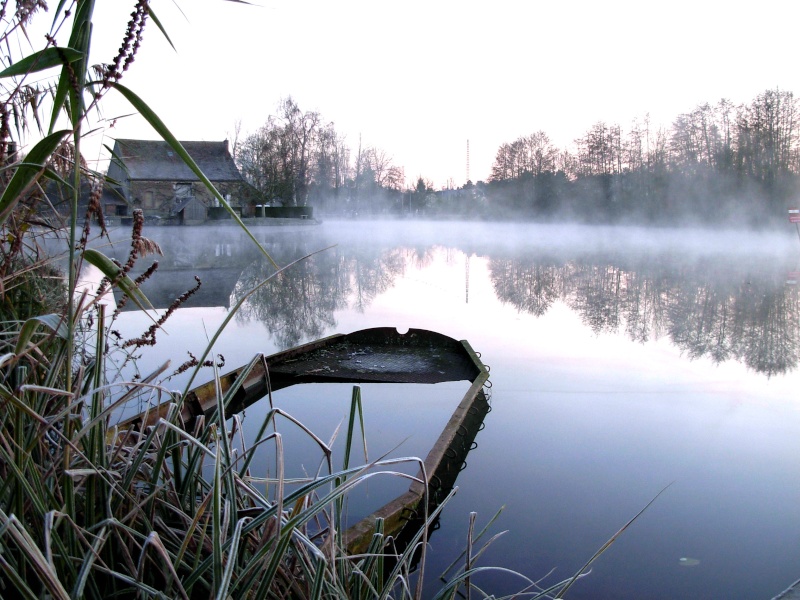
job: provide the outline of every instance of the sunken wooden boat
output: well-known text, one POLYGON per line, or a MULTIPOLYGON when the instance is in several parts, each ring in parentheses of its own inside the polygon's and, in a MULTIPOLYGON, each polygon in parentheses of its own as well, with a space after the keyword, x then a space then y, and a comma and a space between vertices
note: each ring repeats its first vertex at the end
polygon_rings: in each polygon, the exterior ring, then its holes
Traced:
MULTIPOLYGON (((424 470, 404 493, 356 524, 345 532, 345 543, 351 553, 365 552, 374 534, 376 520, 383 519, 383 534, 397 536, 409 521, 418 522, 447 496, 464 466, 467 453, 475 446, 474 440, 490 407, 485 390, 490 372, 466 340, 459 341, 434 331, 415 329, 400 334, 395 328, 373 328, 346 334, 337 334, 268 356, 258 355, 248 364, 190 391, 182 401, 181 418, 184 427, 190 431, 201 418, 207 421, 216 417, 218 398, 225 398, 224 416, 238 413, 270 393, 296 384, 314 383, 435 383, 467 380, 471 384, 424 461, 424 470)), ((120 431, 132 427, 139 429, 155 424, 168 411, 168 405, 162 405, 119 424, 120 431)))

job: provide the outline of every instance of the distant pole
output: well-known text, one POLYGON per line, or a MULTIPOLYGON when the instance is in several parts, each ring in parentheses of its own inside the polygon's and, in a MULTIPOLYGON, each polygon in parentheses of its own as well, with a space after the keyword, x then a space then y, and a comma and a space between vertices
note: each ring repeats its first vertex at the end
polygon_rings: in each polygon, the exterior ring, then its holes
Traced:
POLYGON ((470 181, 470 158, 469 141, 467 138, 466 147, 466 182, 470 181))
POLYGON ((465 268, 465 295, 466 305, 469 301, 469 271, 470 255, 466 255, 465 268))

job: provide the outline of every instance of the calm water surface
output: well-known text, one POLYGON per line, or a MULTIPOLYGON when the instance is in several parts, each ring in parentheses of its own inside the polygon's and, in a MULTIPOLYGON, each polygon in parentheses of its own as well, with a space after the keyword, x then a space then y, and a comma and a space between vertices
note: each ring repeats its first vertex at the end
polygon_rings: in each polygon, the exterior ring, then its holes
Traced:
MULTIPOLYGON (((215 347, 232 369, 260 352, 268 353, 323 336, 377 326, 431 329, 471 343, 491 370, 491 411, 457 482, 459 489, 432 536, 427 576, 431 591, 440 572, 463 550, 470 510, 478 512, 478 529, 504 506, 490 533, 508 530, 483 557, 483 564, 512 568, 532 578, 552 583, 572 575, 603 543, 665 487, 669 486, 570 592, 570 598, 771 598, 800 577, 800 438, 798 293, 788 274, 800 268, 800 247, 792 229, 785 234, 523 226, 496 224, 328 222, 317 227, 261 228, 255 233, 281 265, 333 246, 304 260, 248 298, 215 347)), ((239 233, 232 228, 156 228, 146 232, 164 247, 159 276, 144 290, 162 311, 199 274, 202 289, 170 319, 153 353, 145 352, 139 364, 144 372, 170 357, 175 365, 200 351, 236 302, 272 271, 239 233)), ((363 385, 369 457, 425 455, 467 387, 463 382, 430 386, 363 385)), ((277 393, 275 402, 308 424, 324 439, 329 439, 348 412, 351 386, 314 385, 277 393)), ((353 521, 408 485, 395 483, 366 487, 350 506, 353 521)), ((318 452, 299 440, 287 455, 297 475, 318 469, 318 452)), ((482 578, 482 588, 500 594, 521 588, 521 583, 505 573, 482 578)), ((124 336, 138 335, 150 324, 140 313, 128 312, 115 325, 124 336)), ((246 411, 249 436, 265 409, 257 403, 246 411)), ((176 376, 167 387, 181 388, 186 380, 176 376)), ((274 467, 264 460, 264 475, 274 467)))

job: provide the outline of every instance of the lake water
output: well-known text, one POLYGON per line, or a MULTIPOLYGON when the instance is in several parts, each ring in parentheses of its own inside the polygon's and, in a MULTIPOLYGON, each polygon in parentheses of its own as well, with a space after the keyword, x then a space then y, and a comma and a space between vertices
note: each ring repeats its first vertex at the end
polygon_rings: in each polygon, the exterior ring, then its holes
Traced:
MULTIPOLYGON (((772 598, 800 577, 800 406, 798 292, 790 273, 800 270, 800 246, 793 230, 778 234, 435 222, 326 222, 316 227, 260 228, 254 233, 281 265, 306 257, 249 297, 214 347, 231 370, 260 353, 269 353, 330 334, 381 326, 429 329, 469 342, 491 369, 491 411, 457 482, 458 490, 432 536, 426 578, 433 591, 438 574, 463 550, 470 510, 478 512, 478 530, 502 507, 506 507, 489 532, 507 531, 484 555, 480 564, 503 566, 551 584, 574 573, 600 546, 665 487, 664 493, 642 514, 570 592, 569 598, 772 598)), ((138 365, 145 372, 170 357, 175 365, 200 352, 236 302, 273 271, 236 228, 159 228, 144 231, 164 247, 159 274, 143 288, 161 311, 199 275, 204 285, 167 323, 154 350, 144 350, 138 365)), ((430 386, 362 385, 369 457, 425 455, 467 387, 463 382, 430 386)), ((352 385, 313 385, 278 392, 275 401, 328 440, 347 413, 352 385)), ((316 452, 300 443, 287 454, 297 474, 318 469, 316 452)), ((352 502, 352 520, 395 490, 376 484, 352 502)), ((479 580, 482 588, 500 595, 521 588, 521 581, 499 572, 479 580)), ((140 334, 150 323, 140 313, 125 312, 114 326, 125 337, 140 334)), ((265 408, 257 404, 246 411, 245 424, 256 423, 265 408)), ((186 375, 168 381, 167 387, 181 389, 186 375)), ((108 251, 124 257, 125 244, 108 251)))

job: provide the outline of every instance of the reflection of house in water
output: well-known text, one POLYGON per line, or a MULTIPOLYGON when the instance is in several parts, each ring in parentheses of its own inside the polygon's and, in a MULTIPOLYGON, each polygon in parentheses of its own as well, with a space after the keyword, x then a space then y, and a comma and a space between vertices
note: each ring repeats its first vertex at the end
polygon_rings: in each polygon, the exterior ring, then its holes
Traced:
MULTIPOLYGON (((215 217, 225 218, 227 214, 193 172, 165 141, 118 139, 115 143, 112 160, 108 170, 108 178, 118 183, 121 194, 132 208, 142 208, 147 219, 168 219, 181 224, 199 223, 215 217)), ((238 170, 228 149, 227 141, 217 142, 195 142, 180 142, 206 176, 235 209, 241 210, 242 196, 247 185, 238 170)))
MULTIPOLYGON (((180 296, 197 285, 195 275, 203 282, 201 288, 185 302, 184 307, 230 307, 233 291, 244 270, 258 255, 249 239, 236 228, 192 227, 152 227, 145 225, 143 234, 158 244, 163 254, 140 257, 131 273, 132 278, 138 277, 156 261, 160 264, 155 273, 141 285, 141 289, 155 308, 167 308, 180 296)), ((121 263, 126 262, 130 246, 125 237, 114 241, 113 247, 104 249, 107 255, 121 263)), ((127 303, 125 310, 136 310, 135 303, 127 303)))
MULTIPOLYGON (((141 285, 141 289, 155 309, 167 309, 178 297, 197 286, 196 276, 202 283, 200 289, 185 301, 182 307, 219 307, 230 308, 231 298, 235 286, 241 274, 240 270, 228 268, 211 268, 199 269, 189 269, 157 271, 154 276, 141 285)), ((127 302, 125 310, 138 310, 137 306, 131 302, 127 302)))

